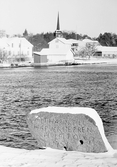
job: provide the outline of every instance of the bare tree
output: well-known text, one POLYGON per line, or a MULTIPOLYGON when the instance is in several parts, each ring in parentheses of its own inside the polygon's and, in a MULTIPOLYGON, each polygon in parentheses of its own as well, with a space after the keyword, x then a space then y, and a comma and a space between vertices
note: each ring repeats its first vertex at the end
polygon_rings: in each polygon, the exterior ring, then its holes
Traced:
POLYGON ((0 49, 0 61, 1 63, 7 61, 7 51, 6 51, 2 49, 0 49))
POLYGON ((94 56, 96 52, 96 48, 95 44, 91 43, 87 43, 86 46, 79 50, 77 54, 79 57, 84 58, 91 59, 89 58, 94 56))

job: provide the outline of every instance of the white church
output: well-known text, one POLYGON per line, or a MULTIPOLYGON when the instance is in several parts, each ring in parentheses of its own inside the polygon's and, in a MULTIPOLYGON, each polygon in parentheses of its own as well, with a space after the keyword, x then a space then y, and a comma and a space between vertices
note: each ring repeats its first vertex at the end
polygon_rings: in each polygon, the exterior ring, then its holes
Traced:
POLYGON ((62 35, 62 31, 60 29, 59 19, 59 15, 58 13, 57 23, 56 34, 56 38, 49 42, 48 45, 49 43, 49 48, 44 48, 39 52, 34 52, 34 66, 43 65, 49 65, 58 64, 73 63, 74 61, 75 48, 76 50, 78 46, 78 40, 72 39, 70 39, 66 40, 62 35))

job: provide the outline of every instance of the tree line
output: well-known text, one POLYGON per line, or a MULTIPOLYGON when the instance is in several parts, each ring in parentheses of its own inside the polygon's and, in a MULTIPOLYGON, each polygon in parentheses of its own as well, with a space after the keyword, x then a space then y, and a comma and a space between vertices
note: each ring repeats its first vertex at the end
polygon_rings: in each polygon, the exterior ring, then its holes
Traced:
MULTIPOLYGON (((88 35, 76 34, 76 32, 72 32, 64 31, 62 33, 64 38, 69 39, 74 39, 81 40, 86 38, 94 40, 96 40, 103 46, 117 46, 117 34, 113 33, 106 32, 103 34, 98 34, 100 35, 96 38, 92 38, 89 36, 88 35)), ((40 33, 39 35, 39 33, 34 35, 32 34, 28 34, 28 32, 26 29, 23 34, 24 37, 32 44, 33 44, 34 48, 33 47, 34 51, 39 51, 43 48, 47 48, 49 47, 48 43, 55 38, 55 32, 40 33)))

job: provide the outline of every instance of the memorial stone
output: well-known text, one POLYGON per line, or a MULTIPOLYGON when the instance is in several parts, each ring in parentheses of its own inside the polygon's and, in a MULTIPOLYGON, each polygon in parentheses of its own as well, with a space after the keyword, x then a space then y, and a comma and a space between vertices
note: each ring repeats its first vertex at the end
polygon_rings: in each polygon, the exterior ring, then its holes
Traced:
POLYGON ((103 152, 107 152, 106 148, 99 131, 94 120, 90 117, 84 114, 61 113, 56 113, 56 111, 54 112, 41 112, 29 114, 27 120, 28 125, 32 135, 37 141, 40 148, 46 147, 50 147, 55 149, 59 149, 63 150, 64 149, 67 151, 71 151, 92 152, 96 152, 94 153, 103 152))

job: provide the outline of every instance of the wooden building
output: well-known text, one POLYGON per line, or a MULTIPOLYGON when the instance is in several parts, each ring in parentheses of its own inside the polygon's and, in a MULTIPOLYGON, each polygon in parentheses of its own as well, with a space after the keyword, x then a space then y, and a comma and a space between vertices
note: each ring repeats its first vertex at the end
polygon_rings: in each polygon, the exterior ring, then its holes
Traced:
POLYGON ((48 63, 47 59, 47 55, 45 54, 40 54, 40 52, 35 52, 33 53, 34 59, 34 63, 31 65, 36 66, 47 66, 47 61, 48 63))

